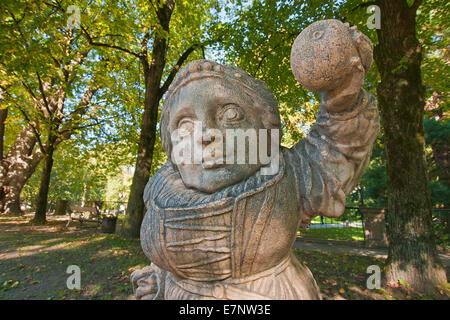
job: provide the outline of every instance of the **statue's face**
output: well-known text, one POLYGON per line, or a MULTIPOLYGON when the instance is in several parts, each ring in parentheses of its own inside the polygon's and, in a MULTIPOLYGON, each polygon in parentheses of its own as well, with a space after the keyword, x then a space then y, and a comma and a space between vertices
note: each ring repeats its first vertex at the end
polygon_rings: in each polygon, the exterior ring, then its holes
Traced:
POLYGON ((253 151, 246 144, 245 151, 245 163, 236 161, 237 153, 242 152, 239 148, 239 143, 231 150, 226 150, 227 134, 241 128, 245 130, 253 128, 257 135, 264 127, 253 101, 252 96, 228 81, 220 78, 202 78, 189 83, 177 91, 172 99, 168 128, 172 134, 172 149, 171 160, 178 168, 184 183, 189 187, 210 193, 218 191, 226 187, 237 183, 249 177, 259 170, 261 164, 257 161, 249 160, 253 151), (181 158, 175 159, 186 146, 194 151, 185 159, 186 153, 181 152, 181 158), (174 132, 183 139, 174 139, 174 132), (235 161, 226 161, 226 157, 232 157, 235 161))

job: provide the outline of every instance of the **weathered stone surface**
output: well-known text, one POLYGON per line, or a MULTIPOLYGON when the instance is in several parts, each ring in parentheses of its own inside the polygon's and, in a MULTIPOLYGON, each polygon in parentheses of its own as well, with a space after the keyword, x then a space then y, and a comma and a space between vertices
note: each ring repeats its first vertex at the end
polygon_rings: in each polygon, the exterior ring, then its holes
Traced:
POLYGON ((323 91, 333 89, 339 85, 339 82, 344 80, 352 71, 352 64, 350 62, 351 57, 358 57, 356 46, 353 43, 349 29, 341 22, 337 20, 323 20, 315 23, 307 27, 295 40, 291 53, 291 64, 294 75, 299 82, 306 88, 313 91, 323 91))
MULTIPOLYGON (((141 241, 143 250, 152 264, 133 273, 131 279, 137 299, 320 299, 319 289, 309 269, 296 259, 291 251, 298 227, 308 224, 317 215, 337 217, 344 213, 345 198, 353 189, 370 159, 371 148, 380 127, 375 98, 361 88, 366 70, 361 61, 373 53, 362 34, 343 25, 344 30, 351 35, 343 40, 333 39, 341 34, 334 31, 324 35, 333 44, 347 41, 351 51, 341 50, 311 41, 311 50, 330 57, 341 72, 327 74, 327 79, 315 72, 327 67, 328 60, 319 58, 316 68, 297 78, 308 87, 321 91, 321 105, 317 120, 306 138, 290 149, 278 147, 270 152, 277 160, 277 171, 267 174, 267 165, 259 161, 252 163, 250 148, 245 151, 245 163, 220 163, 218 159, 237 152, 213 147, 219 144, 219 140, 203 136, 195 138, 194 121, 200 121, 203 127, 215 129, 223 138, 228 129, 257 129, 259 139, 262 132, 258 129, 268 129, 272 138, 281 125, 275 98, 265 84, 236 67, 225 66, 206 60, 194 61, 179 71, 167 95, 160 123, 162 142, 170 160, 150 179, 143 195, 147 210, 141 229, 141 241), (173 138, 175 133, 190 138, 187 151, 201 146, 200 163, 178 161, 177 155, 182 139, 173 138)), ((336 21, 319 22, 326 30, 334 28, 336 21)), ((301 74, 302 62, 293 64, 295 75, 301 74)), ((306 43, 292 50, 304 50, 306 43)), ((294 51, 293 56, 300 60, 302 56, 294 51)))

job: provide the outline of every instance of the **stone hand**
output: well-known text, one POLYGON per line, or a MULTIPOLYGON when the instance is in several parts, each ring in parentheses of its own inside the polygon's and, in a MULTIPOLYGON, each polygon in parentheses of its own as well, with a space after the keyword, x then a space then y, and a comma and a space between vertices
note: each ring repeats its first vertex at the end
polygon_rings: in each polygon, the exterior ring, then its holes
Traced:
POLYGON ((364 81, 365 72, 360 57, 356 56, 350 59, 350 63, 352 67, 352 71, 347 78, 343 81, 341 85, 334 89, 327 91, 319 92, 322 104, 327 111, 334 113, 342 112, 347 110, 355 104, 360 90, 364 81))
POLYGON ((137 300, 153 300, 158 292, 158 287, 157 280, 154 268, 151 266, 147 266, 143 268, 135 271, 131 275, 131 280, 134 292, 137 300))
MULTIPOLYGON (((372 64, 373 56, 373 45, 368 37, 358 30, 356 26, 349 27, 349 30, 351 35, 354 43, 358 51, 361 62, 364 69, 364 73, 366 74, 370 68, 372 64)), ((346 25, 348 24, 343 24, 346 25)))

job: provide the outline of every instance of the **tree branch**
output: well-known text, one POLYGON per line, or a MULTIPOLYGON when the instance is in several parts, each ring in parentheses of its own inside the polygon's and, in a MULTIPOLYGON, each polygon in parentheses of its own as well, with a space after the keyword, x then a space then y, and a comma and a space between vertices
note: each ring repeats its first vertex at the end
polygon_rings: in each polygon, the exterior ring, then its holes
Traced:
POLYGON ((38 100, 34 93, 28 85, 22 80, 21 81, 22 85, 23 85, 29 94, 30 94, 34 101, 38 103, 39 99, 38 100))
POLYGON ((203 59, 207 58, 205 56, 205 50, 204 46, 201 47, 202 51, 202 55, 203 59))
POLYGON ((31 127, 34 134, 38 142, 40 148, 42 152, 43 153, 45 154, 46 152, 40 137, 40 135, 38 131, 34 125, 33 126, 32 122, 24 110, 17 105, 16 104, 16 108, 21 112, 25 119, 28 124, 31 127))
POLYGON ((418 8, 423 2, 422 0, 415 0, 411 7, 411 11, 412 10, 415 12, 418 8))
MULTIPOLYGON (((88 41, 90 45, 115 49, 125 52, 134 56, 138 58, 140 57, 140 54, 131 51, 125 48, 118 46, 110 44, 98 42, 95 42, 94 39, 98 39, 101 38, 96 36, 92 37, 83 25, 80 24, 80 27, 83 33, 88 41)), ((65 13, 65 11, 61 4, 57 1, 56 0, 57 5, 54 4, 49 2, 43 2, 47 5, 57 9, 64 13, 65 13)), ((113 36, 122 37, 124 37, 122 35, 116 34, 113 36)))
POLYGON ((36 73, 38 80, 39 84, 39 88, 41 92, 42 97, 44 102, 44 106, 45 106, 47 111, 49 114, 49 119, 52 115, 52 113, 49 107, 49 106, 45 93, 43 86, 42 81, 38 72, 36 72, 36 73))
POLYGON ((61 10, 62 9, 59 3, 58 2, 58 6, 53 4, 49 2, 44 2, 45 4, 58 10, 61 10))
MULTIPOLYGON (((72 135, 75 130, 84 129, 97 126, 101 124, 105 123, 106 119, 101 121, 82 126, 74 126, 70 128, 63 129, 58 132, 58 135, 65 137, 68 135, 72 135)), ((66 137, 64 140, 67 139, 66 137)))
POLYGON ((158 9, 155 5, 152 0, 148 0, 148 1, 153 8, 156 14, 158 13, 158 9))
POLYGON ((136 53, 129 50, 125 48, 118 46, 110 44, 98 42, 94 42, 93 38, 89 35, 88 31, 81 25, 80 26, 80 27, 83 32, 90 45, 101 47, 105 47, 122 51, 132 55, 138 58, 142 57, 141 56, 141 54, 136 53))
POLYGON ((376 1, 370 1, 368 2, 362 3, 358 5, 352 9, 351 9, 350 13, 351 11, 352 13, 357 10, 361 8, 363 8, 368 7, 373 5, 377 5, 376 1))
POLYGON ((63 138, 57 138, 60 140, 64 140, 69 139, 73 132, 76 128, 73 122, 79 120, 86 112, 89 106, 91 100, 94 95, 98 90, 98 88, 87 87, 80 102, 75 110, 68 115, 71 118, 65 122, 62 129, 61 128, 60 134, 63 138))
MULTIPOLYGON (((260 69, 264 60, 267 58, 267 54, 264 54, 257 66, 255 71, 253 75, 252 73, 252 76, 255 76, 256 74, 260 69)), ((292 34, 289 34, 287 39, 289 39, 297 36, 299 34, 295 33, 290 33, 292 34)), ((272 50, 276 49, 278 47, 285 42, 282 41, 273 47, 272 50)))
POLYGON ((159 98, 161 98, 168 89, 174 78, 181 67, 188 58, 190 54, 199 48, 204 48, 205 45, 215 42, 215 41, 211 40, 203 44, 194 44, 189 47, 179 58, 177 62, 173 68, 171 70, 167 78, 162 86, 159 91, 159 98))

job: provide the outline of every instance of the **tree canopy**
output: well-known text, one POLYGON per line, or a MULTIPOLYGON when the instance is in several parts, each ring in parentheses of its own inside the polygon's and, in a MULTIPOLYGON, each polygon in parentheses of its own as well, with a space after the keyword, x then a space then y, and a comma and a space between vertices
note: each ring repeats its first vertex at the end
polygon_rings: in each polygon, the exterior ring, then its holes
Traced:
MULTIPOLYGON (((142 196, 146 182, 167 160, 158 132, 160 114, 167 90, 179 70, 192 60, 205 58, 240 67, 256 78, 264 81, 277 97, 283 131, 282 145, 290 147, 304 137, 315 120, 320 101, 318 94, 305 89, 297 83, 290 69, 290 49, 297 35, 313 21, 334 18, 355 25, 375 44, 375 60, 365 79, 364 87, 377 97, 384 125, 375 144, 369 166, 347 204, 389 208, 408 207, 411 212, 425 211, 420 220, 433 208, 448 208, 450 196, 448 96, 449 50, 449 2, 442 0, 396 0, 403 20, 399 23, 388 11, 395 4, 386 0, 369 1, 353 0, 326 1, 306 0, 254 0, 250 1, 180 0, 70 0, 2 0, 0 7, 0 211, 18 214, 25 203, 36 206, 41 221, 45 221, 47 203, 62 199, 80 202, 95 200, 129 202, 122 235, 137 237, 144 212, 142 196), (417 188, 423 196, 421 201, 407 195, 407 185, 400 181, 409 177, 400 162, 410 164, 412 158, 417 165, 411 172, 417 175, 417 188), (367 23, 374 15, 370 8, 374 5, 381 6, 381 30, 367 23), (410 86, 410 90, 403 92, 399 83, 410 86), (401 32, 407 41, 396 41, 401 32), (395 95, 394 86, 404 93, 395 95), (395 32, 385 32, 390 26, 395 32)), ((391 225, 409 221, 406 209, 391 216, 391 225)))

